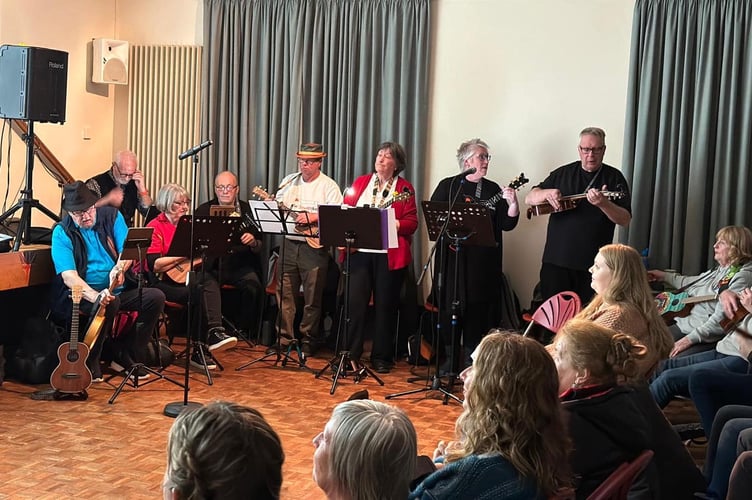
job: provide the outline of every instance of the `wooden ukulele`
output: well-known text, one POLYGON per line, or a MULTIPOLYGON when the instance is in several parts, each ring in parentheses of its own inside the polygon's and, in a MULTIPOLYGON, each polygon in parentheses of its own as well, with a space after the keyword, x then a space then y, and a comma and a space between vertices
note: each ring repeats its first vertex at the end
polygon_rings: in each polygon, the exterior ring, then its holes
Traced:
MULTIPOLYGON (((587 197, 587 193, 582 193, 580 194, 565 196, 559 200, 560 208, 556 210, 547 202, 532 206, 527 209, 527 218, 530 219, 534 216, 546 215, 556 212, 562 212, 576 208, 578 201, 587 197)), ((600 191, 601 194, 610 200, 620 199, 626 196, 625 191, 600 191)))
MULTIPOLYGON (((96 341, 104 325, 106 308, 106 305, 101 303, 101 296, 95 303, 93 308, 96 312, 89 323, 83 342, 85 344, 90 348, 91 348, 96 341)), ((115 276, 108 289, 111 294, 117 286, 118 281, 123 272, 124 271, 119 271, 117 275, 115 276)))
POLYGON ((59 364, 52 373, 50 379, 50 385, 60 393, 84 393, 92 383, 92 375, 86 363, 89 353, 89 349, 87 345, 78 341, 79 333, 79 306, 82 295, 82 288, 79 284, 72 288, 72 316, 70 332, 70 341, 60 345, 58 349, 59 364))
MULTIPOLYGON (((471 196, 465 196, 465 203, 478 203, 490 209, 494 209, 496 204, 503 198, 503 191, 501 191, 487 200, 480 200, 471 196)), ((507 186, 516 190, 529 182, 529 179, 525 177, 525 173, 522 173, 511 181, 507 186)))
MULTIPOLYGON (((741 331, 741 330, 737 328, 740 322, 749 315, 749 311, 741 305, 736 311, 733 317, 730 319, 724 316, 724 318, 720 320, 720 325, 723 329, 724 333, 729 333, 733 331, 741 331)), ((749 335, 746 331, 742 331, 745 335, 749 335)))
POLYGON ((717 297, 714 295, 708 295, 692 297, 686 292, 677 293, 663 292, 656 295, 655 299, 658 310, 666 322, 673 320, 679 317, 686 317, 690 312, 696 303, 713 300, 717 297))
MULTIPOLYGON (((317 249, 323 247, 319 241, 318 223, 305 224, 297 223, 295 225, 295 232, 305 237, 307 244, 313 248, 317 249)), ((252 194, 263 201, 273 200, 275 198, 260 186, 252 188, 252 194)), ((289 212, 295 216, 306 212, 293 210, 285 206, 282 202, 278 202, 280 209, 289 212)))

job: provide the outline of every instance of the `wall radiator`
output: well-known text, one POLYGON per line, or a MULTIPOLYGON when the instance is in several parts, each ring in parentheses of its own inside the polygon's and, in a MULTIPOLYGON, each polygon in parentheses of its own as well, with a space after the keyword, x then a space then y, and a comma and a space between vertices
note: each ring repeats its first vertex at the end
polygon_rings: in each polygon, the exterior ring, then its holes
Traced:
MULTIPOLYGON (((130 51, 128 114, 128 147, 138 155, 140 168, 144 171, 152 196, 155 200, 158 189, 166 183, 177 183, 191 191, 191 160, 178 160, 178 154, 198 143, 200 130, 201 60, 202 46, 132 45, 130 51)), ((196 197, 196 193, 191 193, 192 199, 196 197)))

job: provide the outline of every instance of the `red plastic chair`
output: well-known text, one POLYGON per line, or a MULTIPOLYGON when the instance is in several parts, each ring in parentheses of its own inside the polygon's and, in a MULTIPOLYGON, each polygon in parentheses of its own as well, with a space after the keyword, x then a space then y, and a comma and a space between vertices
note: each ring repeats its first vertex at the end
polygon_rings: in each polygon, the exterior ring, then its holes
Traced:
POLYGON ((636 458, 631 462, 626 462, 621 465, 613 472, 609 476, 592 494, 587 497, 587 500, 626 500, 630 489, 636 478, 650 463, 655 453, 651 450, 645 450, 636 458))
POLYGON ((579 297, 576 293, 568 291, 564 291, 547 299, 533 314, 530 322, 523 335, 527 337, 534 324, 538 324, 556 334, 561 326, 576 315, 581 310, 581 302, 579 297))

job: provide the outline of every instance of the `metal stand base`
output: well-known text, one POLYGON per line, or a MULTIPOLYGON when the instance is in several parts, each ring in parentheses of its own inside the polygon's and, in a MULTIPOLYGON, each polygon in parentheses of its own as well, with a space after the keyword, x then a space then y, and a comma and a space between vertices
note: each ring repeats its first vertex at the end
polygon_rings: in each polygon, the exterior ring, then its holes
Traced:
POLYGON ((315 374, 315 378, 319 378, 330 368, 334 374, 330 391, 330 395, 334 395, 339 378, 348 376, 347 371, 351 369, 354 383, 358 383, 365 378, 369 376, 373 378, 383 387, 384 383, 372 370, 358 361, 352 359, 349 351, 340 351, 340 354, 329 361, 326 366, 315 374))
POLYGON ((109 404, 113 404, 126 385, 129 385, 135 389, 136 389, 160 380, 166 380, 171 383, 176 385, 181 388, 184 388, 184 385, 166 376, 162 373, 147 366, 142 363, 135 363, 125 374, 122 381, 108 401, 109 404), (143 369, 148 373, 156 377, 153 379, 144 381, 143 383, 140 382, 137 375, 135 375, 139 369, 143 369))
MULTIPOLYGON (((448 374, 448 383, 444 385, 440 376, 434 375, 431 381, 431 385, 422 388, 396 393, 385 396, 385 399, 390 399, 398 397, 421 393, 425 392, 436 391, 440 392, 443 396, 443 404, 447 405, 450 398, 463 405, 463 400, 452 393, 457 377, 455 374, 448 374)), ((407 381, 417 381, 411 378, 407 381)), ((419 377, 417 380, 421 380, 419 377)))
POLYGON ((240 371, 256 363, 267 360, 272 357, 276 357, 273 366, 281 365, 283 367, 287 366, 288 361, 298 364, 298 367, 303 369, 310 370, 306 365, 306 357, 302 352, 298 340, 291 340, 289 344, 282 346, 275 344, 274 350, 257 359, 251 361, 237 367, 235 370, 240 371), (297 354, 297 360, 290 355, 294 352, 297 354))

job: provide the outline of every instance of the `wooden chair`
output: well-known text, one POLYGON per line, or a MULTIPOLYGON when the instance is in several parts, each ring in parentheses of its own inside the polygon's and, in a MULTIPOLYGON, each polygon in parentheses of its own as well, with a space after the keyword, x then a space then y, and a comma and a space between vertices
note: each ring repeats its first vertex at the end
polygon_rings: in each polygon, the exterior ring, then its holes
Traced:
POLYGON ((551 297, 541 304, 533 314, 523 336, 528 336, 534 324, 540 325, 554 333, 557 333, 561 326, 576 315, 581 310, 581 302, 579 297, 575 292, 565 291, 551 297))
POLYGON ((587 500, 626 500, 630 489, 635 480, 640 473, 645 470, 653 458, 654 452, 651 450, 645 450, 636 458, 630 462, 626 462, 621 465, 613 472, 609 476, 591 495, 587 497, 587 500))

